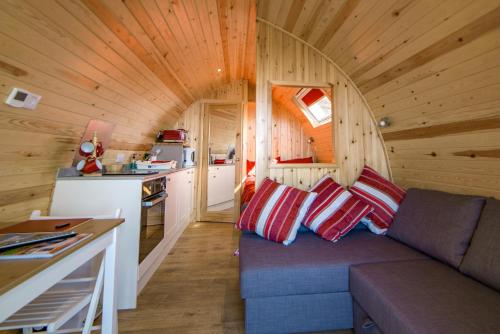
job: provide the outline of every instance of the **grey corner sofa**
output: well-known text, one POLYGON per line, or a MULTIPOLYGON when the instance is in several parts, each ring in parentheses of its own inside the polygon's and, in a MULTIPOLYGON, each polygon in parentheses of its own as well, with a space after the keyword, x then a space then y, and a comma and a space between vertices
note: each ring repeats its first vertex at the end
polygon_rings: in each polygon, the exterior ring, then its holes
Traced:
POLYGON ((336 243, 326 242, 311 232, 299 233, 294 243, 287 247, 263 239, 253 234, 242 233, 240 239, 240 291, 245 303, 245 327, 247 333, 295 333, 354 328, 355 333, 413 334, 446 333, 500 333, 500 201, 492 199, 410 188, 386 236, 377 236, 366 230, 356 229, 336 243))

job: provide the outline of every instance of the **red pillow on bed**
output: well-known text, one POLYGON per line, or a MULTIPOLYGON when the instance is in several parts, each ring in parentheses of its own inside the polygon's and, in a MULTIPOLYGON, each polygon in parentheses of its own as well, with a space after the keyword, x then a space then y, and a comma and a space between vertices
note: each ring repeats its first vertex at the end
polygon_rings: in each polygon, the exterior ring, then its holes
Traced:
POLYGON ((214 164, 225 164, 225 159, 215 159, 214 162, 214 164))
POLYGON ((285 185, 283 185, 266 178, 259 187, 240 217, 236 225, 237 229, 254 232, 263 238, 288 245, 294 241, 298 229, 311 204, 318 194, 304 191, 285 185))
POLYGON ((254 174, 256 173, 253 171, 252 171, 254 168, 256 163, 254 162, 256 161, 252 161, 247 159, 246 164, 246 171, 247 175, 254 174))
POLYGON ((309 157, 305 158, 301 158, 286 160, 277 159, 277 163, 280 164, 297 163, 312 163, 314 162, 312 157, 309 157))
POLYGON ((374 211, 367 215, 363 221, 374 234, 384 234, 392 222, 393 218, 399 207, 399 205, 405 196, 406 192, 402 189, 390 181, 384 178, 373 169, 367 166, 365 166, 357 181, 350 187, 350 191, 358 198, 374 207, 374 211))
POLYGON ((345 235, 359 223, 361 219, 373 210, 373 207, 354 197, 350 192, 346 190, 329 176, 325 176, 317 182, 317 184, 310 190, 317 193, 318 195, 312 204, 304 220, 303 224, 324 239, 335 242, 345 235))

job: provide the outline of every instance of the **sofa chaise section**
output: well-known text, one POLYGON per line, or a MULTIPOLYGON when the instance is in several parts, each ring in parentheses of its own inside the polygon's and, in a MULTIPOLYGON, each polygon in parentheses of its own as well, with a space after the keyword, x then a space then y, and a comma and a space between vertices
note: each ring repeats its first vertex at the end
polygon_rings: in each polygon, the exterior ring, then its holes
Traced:
POLYGON ((241 296, 245 301, 245 321, 247 333, 287 333, 352 328, 352 303, 349 288, 349 266, 357 264, 378 262, 428 259, 425 255, 407 246, 383 236, 377 236, 366 230, 355 230, 336 243, 325 241, 310 232, 300 233, 294 243, 286 247, 280 244, 270 242, 252 234, 242 234, 240 240, 240 286, 241 296))
POLYGON ((484 333, 500 333, 500 324, 498 320, 500 313, 500 294, 479 282, 462 274, 454 268, 434 260, 424 260, 422 261, 404 261, 387 263, 369 264, 350 267, 350 286, 353 297, 357 304, 366 314, 365 318, 357 318, 356 333, 374 333, 377 329, 380 333, 389 334, 439 334, 444 333, 463 334, 484 333), (377 328, 370 328, 362 329, 360 322, 364 322, 373 320, 377 328))

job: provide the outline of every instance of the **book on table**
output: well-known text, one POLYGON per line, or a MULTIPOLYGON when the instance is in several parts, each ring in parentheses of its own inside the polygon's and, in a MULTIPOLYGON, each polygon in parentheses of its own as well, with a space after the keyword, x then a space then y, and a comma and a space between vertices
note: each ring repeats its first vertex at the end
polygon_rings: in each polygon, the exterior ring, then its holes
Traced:
POLYGON ((0 252, 0 260, 23 259, 49 258, 61 253, 80 243, 91 236, 93 234, 68 232, 66 233, 14 233, 0 234, 0 247, 4 248, 0 252), (16 244, 22 244, 19 246, 16 244))

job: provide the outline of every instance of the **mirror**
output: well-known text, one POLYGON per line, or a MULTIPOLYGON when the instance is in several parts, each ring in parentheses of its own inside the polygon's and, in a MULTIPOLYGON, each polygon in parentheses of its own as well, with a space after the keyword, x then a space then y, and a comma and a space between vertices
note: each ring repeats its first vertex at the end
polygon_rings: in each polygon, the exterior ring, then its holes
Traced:
POLYGON ((333 116, 333 91, 331 86, 317 87, 272 85, 272 143, 271 150, 272 164, 307 163, 335 163, 334 149, 333 116))
POLYGON ((208 123, 208 158, 207 199, 207 212, 225 212, 232 215, 235 205, 234 201, 236 150, 236 140, 238 125, 238 105, 230 104, 210 104, 207 111, 208 123))

